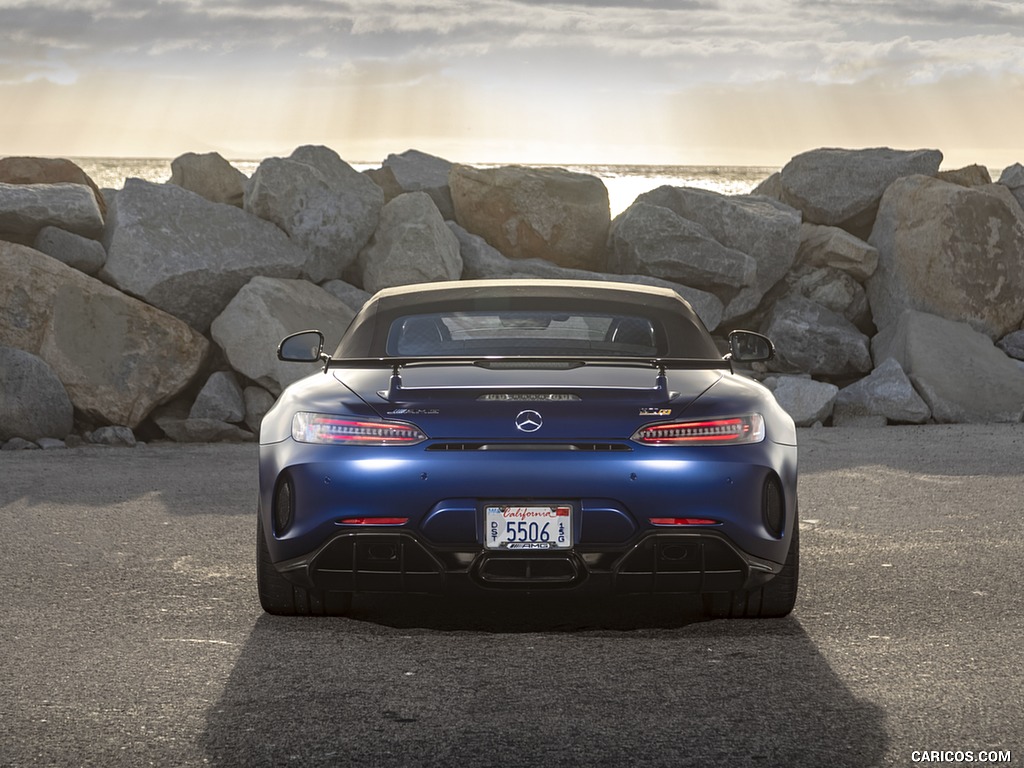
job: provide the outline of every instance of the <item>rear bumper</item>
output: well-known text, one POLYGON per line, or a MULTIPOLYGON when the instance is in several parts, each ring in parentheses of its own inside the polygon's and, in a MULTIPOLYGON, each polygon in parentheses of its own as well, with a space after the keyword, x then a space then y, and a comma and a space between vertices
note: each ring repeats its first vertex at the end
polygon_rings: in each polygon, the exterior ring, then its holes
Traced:
POLYGON ((292 582, 308 589, 349 592, 450 593, 496 590, 526 591, 561 590, 647 594, 725 592, 758 587, 780 571, 782 565, 747 554, 718 532, 666 533, 655 531, 645 532, 622 548, 576 547, 566 550, 525 553, 435 546, 409 531, 340 532, 311 554, 275 564, 279 571, 292 582))

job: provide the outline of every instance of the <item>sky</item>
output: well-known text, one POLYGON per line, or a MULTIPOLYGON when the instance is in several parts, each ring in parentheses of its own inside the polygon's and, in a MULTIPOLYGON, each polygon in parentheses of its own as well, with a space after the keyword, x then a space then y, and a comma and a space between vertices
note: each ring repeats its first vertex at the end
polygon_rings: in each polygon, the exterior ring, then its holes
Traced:
POLYGON ((779 165, 801 152, 819 147, 940 148, 946 169, 976 163, 998 169, 1024 160, 1024 2, 1020 0, 723 0, 313 0, 301 3, 266 0, 0 0, 0 154, 87 157, 174 157, 185 152, 217 151, 233 160, 288 154, 301 144, 326 144, 350 162, 372 162, 413 147, 461 163, 779 165))

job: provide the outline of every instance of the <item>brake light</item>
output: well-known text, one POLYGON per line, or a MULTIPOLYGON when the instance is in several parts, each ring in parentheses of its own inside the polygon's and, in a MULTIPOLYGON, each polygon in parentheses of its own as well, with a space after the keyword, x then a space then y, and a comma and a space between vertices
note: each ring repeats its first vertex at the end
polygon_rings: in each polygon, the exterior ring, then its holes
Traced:
POLYGON ((654 518, 649 518, 650 524, 661 526, 682 526, 705 525, 717 525, 719 521, 702 518, 678 517, 658 517, 654 518))
POLYGON ((372 445, 376 446, 397 445, 412 445, 426 440, 427 436, 415 426, 404 422, 355 420, 326 414, 299 412, 293 417, 292 438, 299 442, 308 443, 342 445, 372 445))
POLYGON ((764 418, 759 414, 755 413, 736 417, 698 421, 647 425, 636 432, 632 438, 635 442, 648 445, 719 444, 744 444, 761 442, 765 436, 764 418))
POLYGON ((338 524, 349 525, 402 525, 408 522, 408 518, 394 517, 355 517, 341 519, 337 521, 338 524))

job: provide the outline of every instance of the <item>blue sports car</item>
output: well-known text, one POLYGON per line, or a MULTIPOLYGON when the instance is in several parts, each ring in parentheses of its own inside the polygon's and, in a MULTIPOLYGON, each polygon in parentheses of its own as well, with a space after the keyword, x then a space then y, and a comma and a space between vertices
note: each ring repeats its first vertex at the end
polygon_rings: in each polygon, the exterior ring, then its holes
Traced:
POLYGON ((272 614, 344 615, 356 593, 449 593, 462 590, 701 594, 707 613, 719 617, 781 617, 792 611, 798 583, 797 452, 795 425, 766 388, 732 370, 735 363, 770 359, 774 349, 767 337, 735 330, 724 358, 690 305, 674 291, 630 284, 552 280, 498 280, 438 283, 382 290, 363 306, 330 356, 318 330, 285 337, 277 351, 281 361, 320 362, 323 369, 287 387, 263 421, 260 434, 257 577, 261 606, 272 614))

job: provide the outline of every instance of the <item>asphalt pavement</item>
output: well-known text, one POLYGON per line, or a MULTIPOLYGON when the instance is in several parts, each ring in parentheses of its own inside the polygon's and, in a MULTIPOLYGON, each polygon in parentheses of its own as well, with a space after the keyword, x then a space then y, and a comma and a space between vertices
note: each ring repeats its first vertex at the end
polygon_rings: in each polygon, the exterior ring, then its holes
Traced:
POLYGON ((782 620, 704 620, 693 599, 638 599, 358 597, 351 619, 281 618, 262 614, 254 591, 256 447, 164 445, 0 453, 0 766, 798 766, 1024 765, 1024 577, 1024 425, 801 430, 802 589, 794 615, 782 620))

